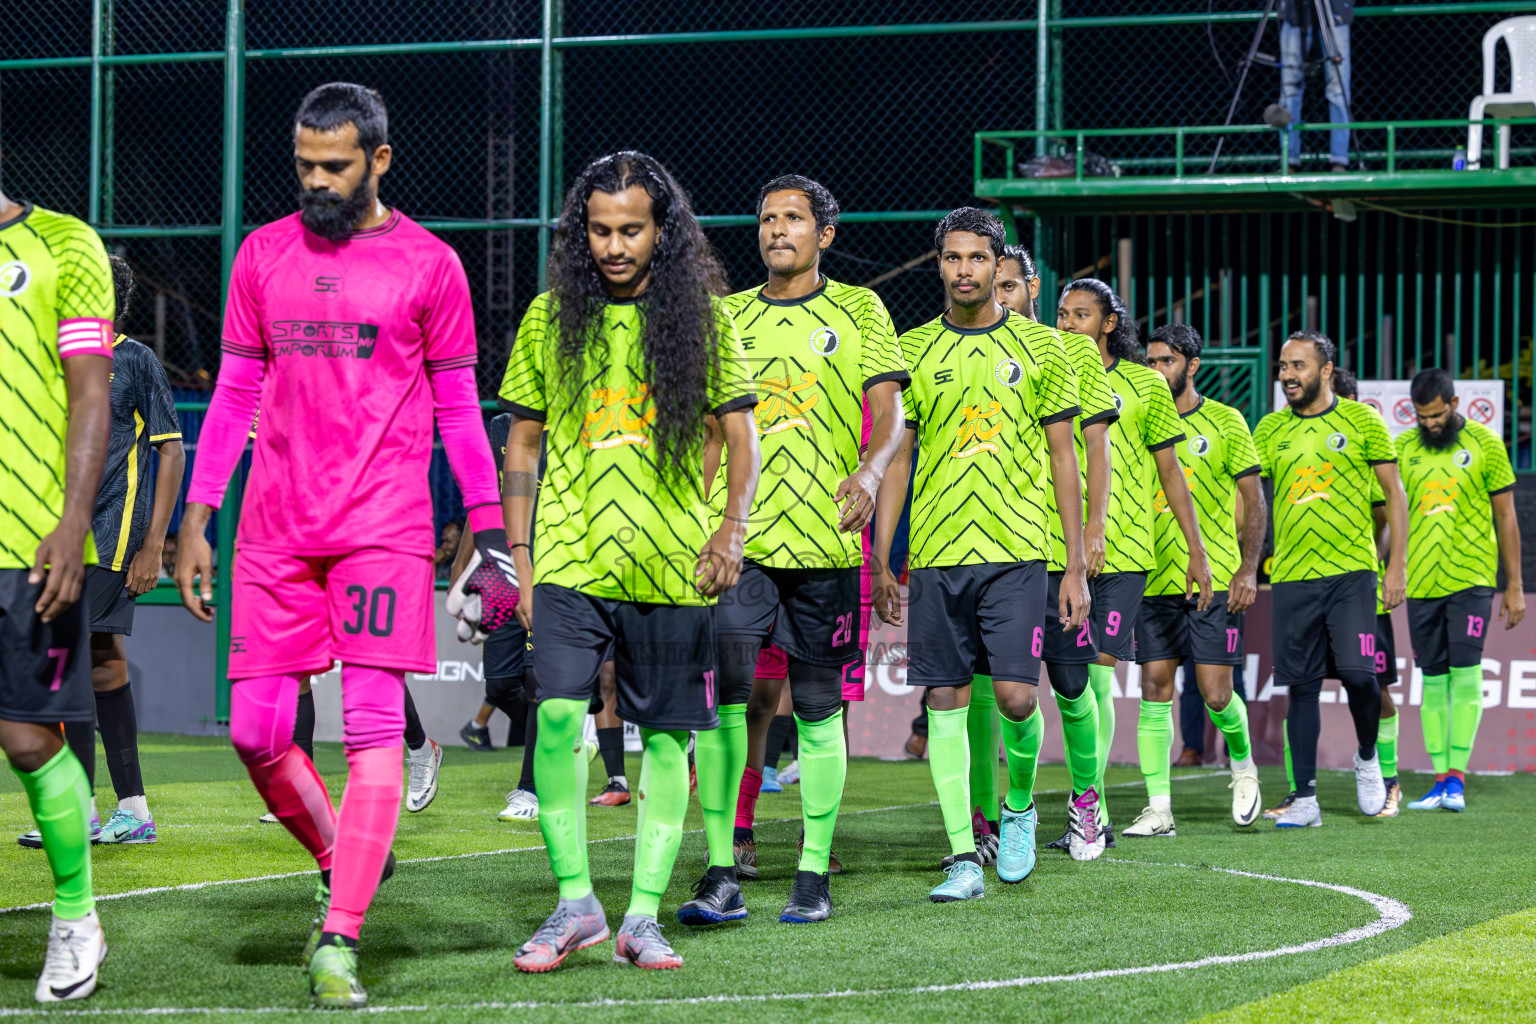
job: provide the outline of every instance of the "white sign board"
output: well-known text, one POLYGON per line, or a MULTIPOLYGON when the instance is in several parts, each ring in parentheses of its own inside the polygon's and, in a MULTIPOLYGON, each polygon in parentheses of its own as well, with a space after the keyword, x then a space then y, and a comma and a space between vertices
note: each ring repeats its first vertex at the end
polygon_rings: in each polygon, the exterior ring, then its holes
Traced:
MULTIPOLYGON (((1505 383, 1500 380, 1455 381, 1454 388, 1459 401, 1459 411, 1465 418, 1486 426, 1502 439, 1505 435, 1505 383)), ((1410 396, 1410 380, 1360 380, 1359 385, 1359 400, 1378 410, 1393 437, 1415 426, 1415 415, 1410 396)), ((1287 405, 1281 385, 1276 381, 1273 386, 1273 408, 1278 411, 1287 405)))

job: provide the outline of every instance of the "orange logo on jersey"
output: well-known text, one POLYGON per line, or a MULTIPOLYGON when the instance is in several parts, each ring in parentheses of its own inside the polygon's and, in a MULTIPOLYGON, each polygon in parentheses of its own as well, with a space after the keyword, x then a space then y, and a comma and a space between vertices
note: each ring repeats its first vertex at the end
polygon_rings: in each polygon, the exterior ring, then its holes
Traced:
POLYGON ((649 446, 648 430, 654 418, 655 410, 651 408, 636 416, 633 411, 647 402, 648 386, 639 384, 635 394, 630 395, 625 387, 595 389, 590 397, 601 404, 602 408, 587 412, 579 438, 580 444, 593 449, 606 449, 635 444, 645 447, 649 446))
MULTIPOLYGON (((1168 513, 1170 510, 1164 489, 1159 488, 1154 500, 1154 512, 1159 514, 1164 513, 1168 513)), ((1193 472, 1191 467, 1182 467, 1186 485, 1192 484, 1193 472)))
POLYGON ((812 393, 802 401, 795 400, 801 392, 815 388, 818 382, 817 375, 808 371, 802 373, 799 382, 791 384, 790 377, 771 377, 762 379, 757 383, 767 393, 754 409, 760 435, 769 435, 792 429, 811 429, 806 415, 819 401, 820 393, 812 393))
POLYGON ((1003 413, 1000 402, 992 401, 988 410, 982 413, 980 406, 968 406, 961 409, 966 421, 957 429, 957 440, 949 455, 955 458, 970 458, 984 451, 996 454, 1000 446, 991 440, 1004 429, 1005 422, 998 418, 1003 413))
POLYGON ((1301 467, 1297 468, 1287 496, 1290 503, 1299 505, 1318 500, 1330 501, 1331 497, 1328 489, 1333 485, 1334 479, 1333 463, 1324 462, 1315 467, 1301 467))
POLYGON ((1458 483, 1452 478, 1426 481, 1420 498, 1418 510, 1421 515, 1429 516, 1455 511, 1455 502, 1459 492, 1458 483))

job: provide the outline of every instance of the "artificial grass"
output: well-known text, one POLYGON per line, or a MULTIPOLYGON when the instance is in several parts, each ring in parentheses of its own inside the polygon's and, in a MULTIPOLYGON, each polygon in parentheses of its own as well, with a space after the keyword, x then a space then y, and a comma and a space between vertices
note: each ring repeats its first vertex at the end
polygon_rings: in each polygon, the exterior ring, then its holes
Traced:
MULTIPOLYGON (((1034 876, 1006 887, 988 870, 986 899, 965 904, 932 905, 925 895, 940 879, 943 834, 925 764, 853 760, 835 848, 848 871, 831 883, 837 914, 824 926, 784 926, 776 922, 793 874, 799 787, 760 800, 758 837, 763 879, 744 888, 751 916, 745 924, 697 933, 670 918, 703 868, 703 834, 687 835, 662 912, 667 935, 688 963, 677 973, 644 972, 611 963, 611 944, 580 952, 551 976, 528 977, 510 968, 511 955, 552 908, 555 894, 536 825, 493 820, 518 768, 517 750, 486 755, 449 748, 437 800, 425 813, 403 817, 395 849, 403 865, 381 891, 364 929, 360 963, 372 1006, 429 1022, 496 1017, 547 1020, 787 1021, 920 1021, 963 1014, 1054 1019, 1112 1016, 1125 1021, 1183 1021, 1255 1002, 1536 903, 1526 865, 1507 851, 1536 793, 1531 777, 1473 778, 1466 814, 1405 812, 1397 821, 1366 821, 1355 812, 1352 777, 1328 772, 1320 779, 1325 827, 1289 832, 1232 825, 1226 776, 1194 769, 1173 785, 1178 838, 1124 841, 1098 863, 1080 864, 1043 849, 1034 876), (1376 910, 1354 897, 1309 887, 1222 874, 1212 866, 1353 886, 1403 900, 1415 915, 1405 926, 1360 943, 1272 959, 1164 973, 929 992, 919 989, 1153 965, 1306 943, 1376 920, 1376 910)), ((307 876, 105 900, 99 908, 112 950, 88 1009, 225 1008, 234 1019, 270 1020, 309 1004, 298 955, 312 912, 313 878, 307 876)), ((162 841, 153 847, 96 847, 97 892, 305 870, 312 866, 281 827, 255 824, 262 808, 236 758, 220 740, 145 737, 145 774, 162 841)), ((589 813, 594 882, 614 926, 627 900, 635 805, 589 813)), ((46 910, 0 914, 0 1007, 27 1008, 45 944, 46 910)), ((15 906, 48 898, 40 852, 0 846, 0 905, 15 906)), ((1039 777, 1040 845, 1060 833, 1069 782, 1064 767, 1050 764, 1039 777)), ((25 803, 13 779, 0 779, 0 829, 30 828, 25 803)), ((316 760, 339 799, 344 764, 338 747, 322 744, 316 760)), ((1117 817, 1128 824, 1143 796, 1138 785, 1119 785, 1109 799, 1117 817)), ((1278 769, 1264 770, 1270 803, 1284 785, 1278 769)), ((1116 766, 1110 784, 1135 782, 1134 770, 1116 766)), ((700 827, 696 800, 686 828, 700 827)), ((1369 994, 1350 1008, 1368 1013, 1369 994)), ((101 807, 112 803, 103 779, 101 807)))

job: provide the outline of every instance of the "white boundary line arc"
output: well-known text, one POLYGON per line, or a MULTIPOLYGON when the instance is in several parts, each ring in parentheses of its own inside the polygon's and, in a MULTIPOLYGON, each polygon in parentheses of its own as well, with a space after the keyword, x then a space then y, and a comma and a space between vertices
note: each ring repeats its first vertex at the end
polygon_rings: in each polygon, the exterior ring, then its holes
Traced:
MULTIPOLYGON (((285 879, 317 874, 314 868, 305 870, 231 879, 218 879, 173 885, 149 887, 95 896, 93 901, 98 903, 166 892, 194 891, 208 888, 285 879)), ((547 850, 546 845, 540 845, 398 860, 396 866, 479 858, 547 850)), ((863 809, 841 813, 840 817, 937 806, 937 801, 863 809)), ((0 915, 31 910, 51 909, 51 901, 25 905, 0 907, 0 915)), ((1172 777, 1171 781, 1191 780, 1229 776, 1231 772, 1223 770, 1172 777)), ((637 837, 633 834, 589 840, 589 844, 631 841, 637 837)), ((782 823, 802 820, 795 818, 764 819, 760 824, 782 823)), ((1142 785, 1141 780, 1105 786, 1106 789, 1142 785)), ((1037 796, 1061 795, 1068 790, 1046 790, 1036 792, 1037 796)), ((685 835, 702 834, 702 829, 686 830, 685 835)))
MULTIPOLYGON (((487 1002, 466 1004, 369 1006, 361 1012, 381 1014, 487 1010, 531 1010, 629 1008, 720 1004, 767 1003, 839 998, 870 998, 894 995, 916 995, 986 991, 1191 970, 1271 959, 1361 942, 1405 925, 1413 916, 1409 906, 1394 898, 1339 884, 1225 868, 1178 863, 1109 859, 1110 863, 1129 866, 1172 867, 1211 871, 1264 881, 1294 884, 1331 891, 1363 900, 1379 914, 1375 922, 1305 943, 1237 954, 1214 955, 1194 960, 1063 974, 886 989, 852 989, 815 992, 717 995, 679 998, 487 1002)), ((0 1018, 40 1016, 225 1016, 243 1014, 263 1015, 313 1013, 309 1008, 157 1007, 147 1008, 48 1010, 37 1008, 0 1008, 0 1018)))

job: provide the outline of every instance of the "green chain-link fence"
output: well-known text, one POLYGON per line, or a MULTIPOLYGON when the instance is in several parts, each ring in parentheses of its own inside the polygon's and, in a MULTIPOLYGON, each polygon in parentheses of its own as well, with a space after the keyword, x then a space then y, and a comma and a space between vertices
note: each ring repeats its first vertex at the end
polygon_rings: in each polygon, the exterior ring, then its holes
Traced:
MULTIPOLYGON (((475 293, 483 394, 493 393, 518 316, 540 286, 541 219, 558 211, 561 188, 588 158, 621 147, 645 148, 670 164, 694 198, 738 288, 762 278, 750 213, 759 183, 788 170, 810 174, 830 185, 849 214, 826 263, 835 278, 876 285, 903 330, 935 315, 940 295, 929 251, 935 215, 972 199, 972 133, 979 129, 1088 128, 1220 123, 1262 7, 1253 0, 1053 0, 960 8, 933 0, 789 0, 776 4, 705 0, 652 4, 597 0, 489 0, 474 4, 340 0, 318 6, 289 0, 35 0, 0 41, 0 177, 6 193, 91 218, 146 282, 128 329, 155 346, 179 383, 207 388, 217 374, 221 277, 242 226, 225 223, 226 193, 244 178, 234 205, 246 228, 292 211, 296 187, 288 151, 292 113, 300 97, 317 83, 344 78, 376 86, 389 102, 397 157, 384 196, 433 228, 460 251, 475 293)), ((1536 2, 1372 4, 1361 0, 1352 33, 1354 118, 1461 117, 1482 83, 1481 34, 1500 18, 1536 10, 1536 2)), ((1093 148, 1131 175, 1171 158, 1168 135, 1093 139, 1093 148)), ((1235 121, 1253 125, 1279 94, 1278 70, 1253 67, 1235 121)), ((1451 128, 1398 140, 1426 161, 1446 161, 1465 136, 1451 128)), ((1227 136, 1225 159, 1275 159, 1273 135, 1227 136)), ((1310 70, 1303 119, 1327 120, 1319 65, 1310 70)), ((1260 50, 1276 54, 1279 30, 1271 21, 1260 50)), ((1358 144, 1368 158, 1382 141, 1362 132, 1358 144)), ((1092 236, 1082 217, 1073 239, 1092 236)))

